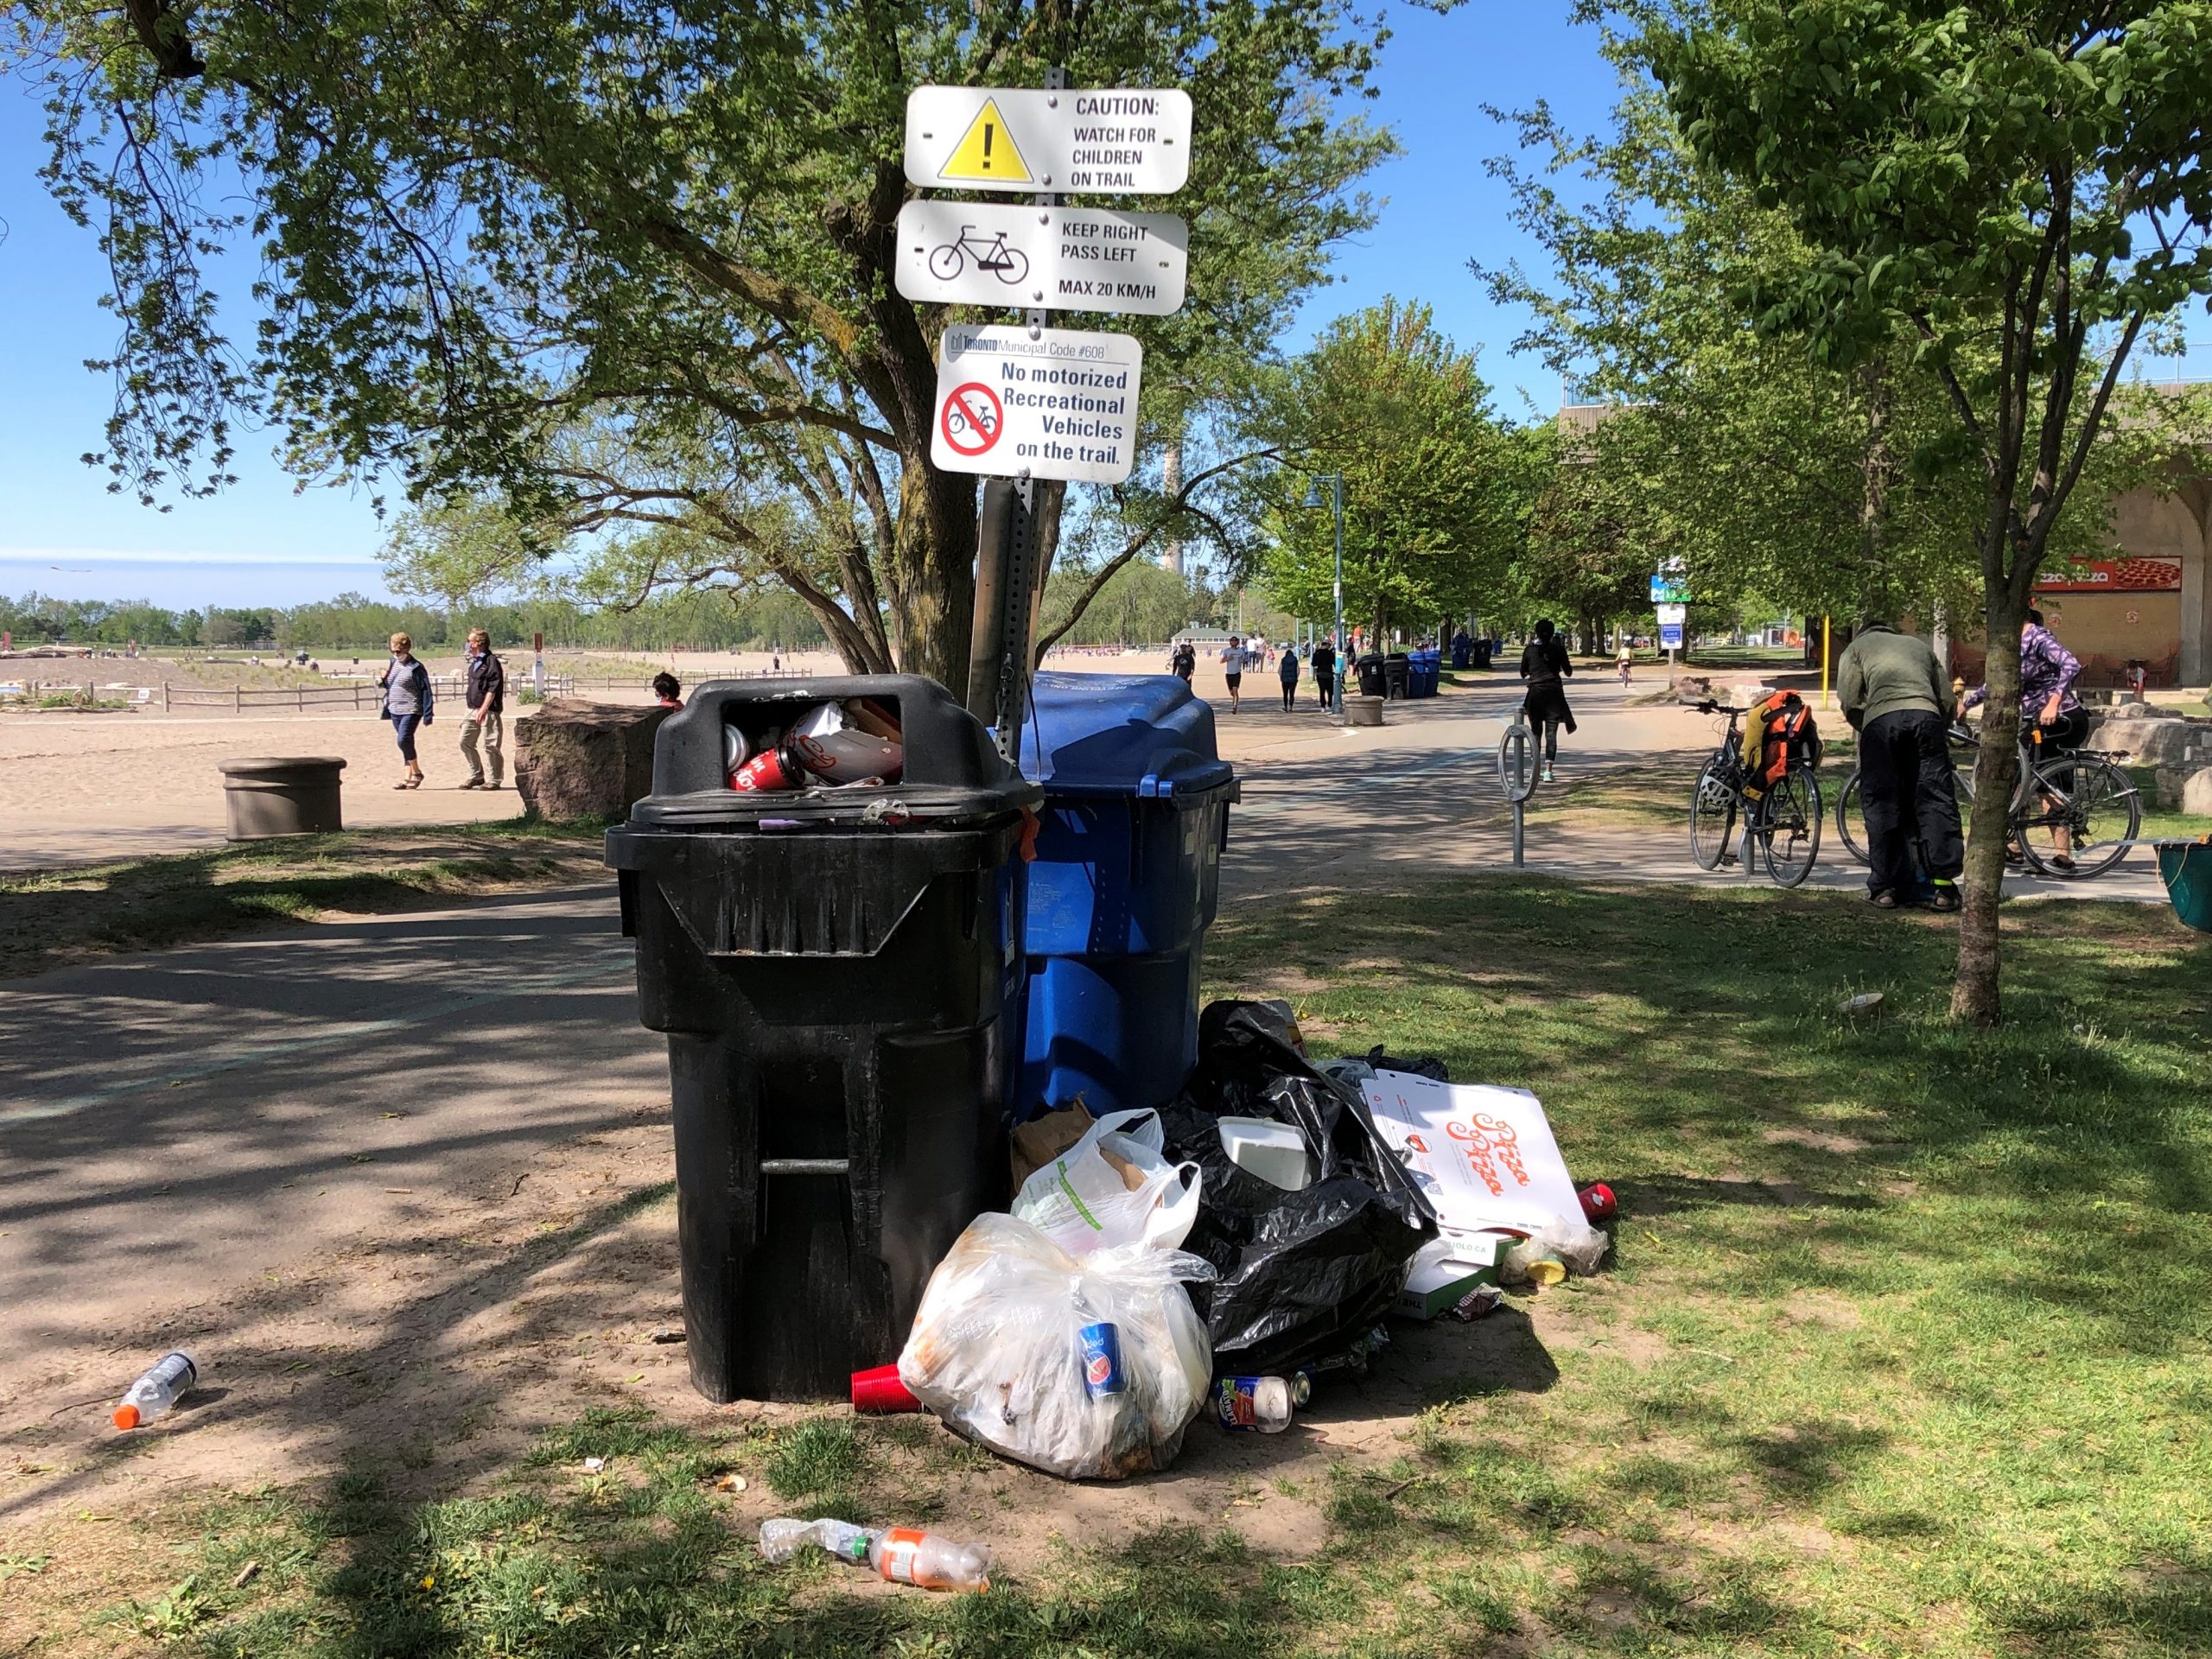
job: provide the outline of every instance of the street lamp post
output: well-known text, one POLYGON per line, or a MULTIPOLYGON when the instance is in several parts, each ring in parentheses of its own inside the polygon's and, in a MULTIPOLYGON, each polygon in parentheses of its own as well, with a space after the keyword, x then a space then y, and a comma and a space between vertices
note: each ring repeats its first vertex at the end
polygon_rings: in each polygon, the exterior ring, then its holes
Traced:
POLYGON ((1325 479, 1331 484, 1334 538, 1333 585, 1334 624, 1333 644, 1338 656, 1332 687, 1332 713, 1343 715, 1343 685, 1350 657, 1344 626, 1343 558, 1343 474, 1339 472, 1311 475, 1304 507, 1313 510, 1321 505, 1318 486, 1325 479))

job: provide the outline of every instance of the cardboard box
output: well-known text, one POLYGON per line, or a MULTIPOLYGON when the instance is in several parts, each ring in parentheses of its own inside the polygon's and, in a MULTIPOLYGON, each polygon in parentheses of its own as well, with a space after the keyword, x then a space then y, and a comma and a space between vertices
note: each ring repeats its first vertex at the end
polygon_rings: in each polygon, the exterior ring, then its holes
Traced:
POLYGON ((1463 1235, 1502 1227, 1526 1233, 1557 1220, 1582 1221, 1582 1211, 1575 1188, 1536 1096, 1526 1090, 1441 1083, 1406 1072, 1378 1071, 1362 1086, 1377 1129, 1428 1197, 1446 1230, 1463 1235))
POLYGON ((1416 1255, 1392 1311, 1408 1319, 1429 1320, 1448 1312, 1479 1284, 1497 1282, 1498 1263, 1508 1242, 1498 1235, 1459 1236, 1446 1234, 1416 1255))

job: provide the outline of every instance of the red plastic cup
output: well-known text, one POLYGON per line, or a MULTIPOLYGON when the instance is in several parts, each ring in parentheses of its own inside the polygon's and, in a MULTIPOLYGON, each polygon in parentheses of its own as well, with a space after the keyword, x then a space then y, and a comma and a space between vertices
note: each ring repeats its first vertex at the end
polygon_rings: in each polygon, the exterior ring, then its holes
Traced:
POLYGON ((851 1402, 855 1411, 876 1414, 917 1412, 923 1410, 921 1402, 902 1383, 896 1363, 851 1374, 851 1402))
POLYGON ((1612 1218, 1618 1213, 1617 1198, 1610 1186, 1603 1183, 1595 1183, 1581 1190, 1578 1195, 1584 1213, 1587 1221, 1593 1225, 1612 1218))

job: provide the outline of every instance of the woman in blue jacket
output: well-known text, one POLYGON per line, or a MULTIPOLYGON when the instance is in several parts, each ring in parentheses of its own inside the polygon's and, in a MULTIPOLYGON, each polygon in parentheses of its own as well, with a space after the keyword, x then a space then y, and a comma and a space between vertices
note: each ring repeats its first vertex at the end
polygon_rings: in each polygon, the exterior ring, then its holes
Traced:
POLYGON ((407 770, 395 789, 419 789, 424 778, 416 756, 416 730, 433 723, 433 691, 427 667, 411 655, 411 639, 404 632, 391 635, 389 646, 393 658, 378 683, 383 695, 382 712, 393 726, 397 744, 407 770))

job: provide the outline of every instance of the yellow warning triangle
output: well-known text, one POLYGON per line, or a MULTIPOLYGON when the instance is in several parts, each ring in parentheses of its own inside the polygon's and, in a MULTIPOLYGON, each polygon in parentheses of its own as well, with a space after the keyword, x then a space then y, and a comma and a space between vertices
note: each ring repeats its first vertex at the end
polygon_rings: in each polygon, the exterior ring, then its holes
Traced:
POLYGON ((940 176, 946 179, 1029 183, 1032 176, 994 100, 987 99, 953 152, 940 169, 940 176))

